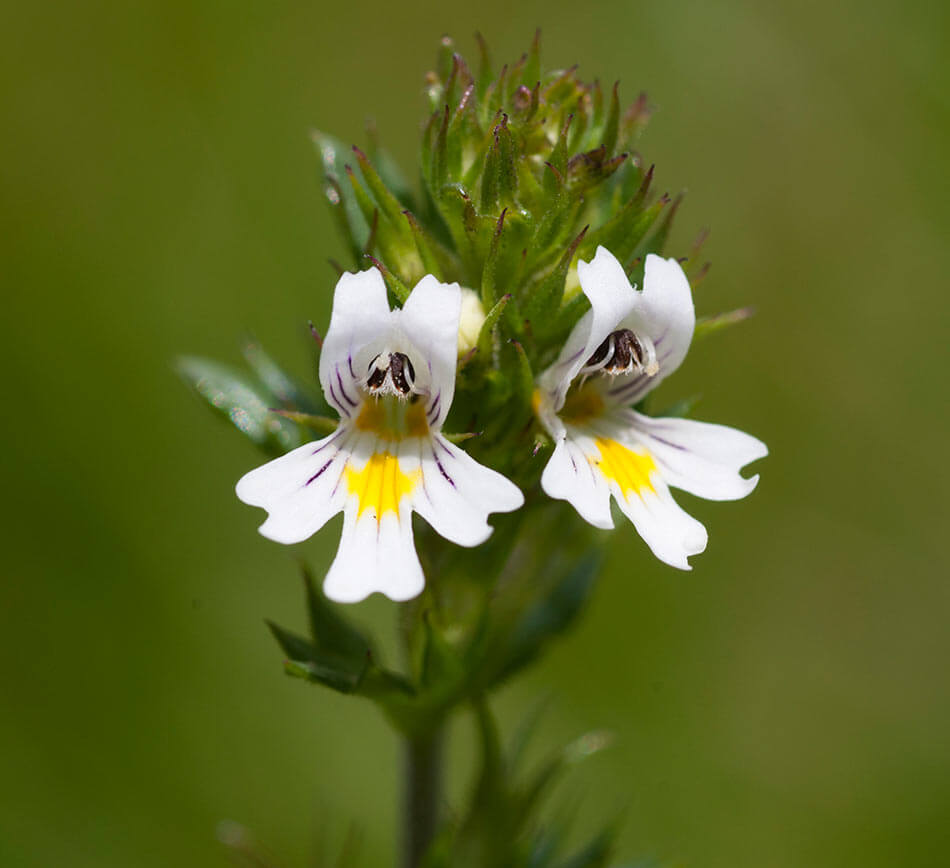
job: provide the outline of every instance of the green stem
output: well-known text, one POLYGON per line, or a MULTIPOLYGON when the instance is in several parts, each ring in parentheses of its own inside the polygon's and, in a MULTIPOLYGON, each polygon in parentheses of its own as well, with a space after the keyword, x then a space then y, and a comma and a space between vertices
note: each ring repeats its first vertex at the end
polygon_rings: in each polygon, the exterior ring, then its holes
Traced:
POLYGON ((435 835, 438 826, 442 779, 442 758, 444 735, 443 725, 423 735, 407 737, 404 746, 405 751, 404 828, 403 868, 418 868, 435 835))

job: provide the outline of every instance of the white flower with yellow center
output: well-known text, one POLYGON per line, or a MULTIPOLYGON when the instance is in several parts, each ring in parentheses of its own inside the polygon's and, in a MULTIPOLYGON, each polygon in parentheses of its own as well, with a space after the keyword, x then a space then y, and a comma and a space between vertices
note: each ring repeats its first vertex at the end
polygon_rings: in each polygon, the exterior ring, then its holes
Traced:
POLYGON ((400 310, 390 310, 381 273, 371 270, 342 276, 336 286, 331 319, 320 359, 319 378, 327 401, 340 413, 340 425, 330 437, 307 444, 246 474, 237 484, 237 496, 247 504, 263 507, 270 513, 259 532, 274 541, 290 544, 306 540, 340 510, 345 514, 339 550, 323 584, 328 597, 339 602, 356 602, 377 591, 395 600, 408 600, 421 592, 425 581, 414 546, 411 516, 416 511, 443 537, 462 546, 477 546, 493 532, 486 520, 489 513, 514 511, 524 503, 520 490, 502 475, 479 464, 439 434, 454 395, 461 298, 458 284, 444 285, 430 275, 422 278, 400 310))
POLYGON ((695 315, 689 283, 677 261, 650 255, 646 259, 643 291, 634 290, 616 257, 600 246, 591 262, 578 262, 578 280, 592 307, 575 326, 556 362, 539 377, 535 401, 537 416, 556 444, 540 482, 548 496, 569 501, 583 518, 596 527, 613 528, 610 506, 611 495, 658 559, 680 569, 691 569, 687 557, 704 551, 708 539, 705 527, 678 506, 669 492, 670 485, 711 501, 744 498, 755 486, 759 477, 744 478, 739 472, 747 463, 767 455, 767 447, 754 437, 728 427, 679 418, 650 418, 630 408, 684 361, 694 331, 695 315))

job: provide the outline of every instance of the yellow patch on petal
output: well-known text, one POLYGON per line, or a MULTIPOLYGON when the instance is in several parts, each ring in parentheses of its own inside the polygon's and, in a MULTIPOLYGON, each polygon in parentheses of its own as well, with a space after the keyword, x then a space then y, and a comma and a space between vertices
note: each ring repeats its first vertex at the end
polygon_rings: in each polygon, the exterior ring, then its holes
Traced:
POLYGON ((367 509, 374 509, 376 518, 380 519, 387 511, 398 514, 401 500, 412 493, 421 477, 421 470, 417 470, 410 474, 403 473, 399 466, 398 458, 388 452, 373 454, 364 468, 359 472, 347 467, 345 475, 348 492, 358 497, 358 517, 367 509))
POLYGON ((358 430, 374 432, 383 440, 398 442, 408 437, 419 437, 428 435, 429 431, 424 402, 420 400, 409 402, 390 396, 384 396, 379 398, 366 400, 355 423, 358 430))
POLYGON ((586 385, 569 394, 559 415, 566 423, 580 425, 602 414, 605 406, 602 396, 598 390, 591 385, 586 385))
POLYGON ((635 451, 613 440, 599 437, 594 440, 600 454, 600 459, 589 458, 590 462, 601 471, 606 478, 617 483, 626 498, 632 493, 639 494, 646 489, 655 493, 655 489, 650 479, 650 474, 657 469, 655 462, 648 453, 635 451))

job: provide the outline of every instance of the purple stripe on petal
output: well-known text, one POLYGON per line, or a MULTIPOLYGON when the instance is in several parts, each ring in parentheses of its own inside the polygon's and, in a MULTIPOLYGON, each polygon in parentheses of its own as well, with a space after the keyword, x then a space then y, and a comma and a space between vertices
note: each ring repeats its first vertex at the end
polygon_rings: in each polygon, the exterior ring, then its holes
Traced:
POLYGON ((336 377, 340 392, 345 400, 348 402, 350 406, 354 408, 357 406, 357 402, 352 399, 347 393, 344 387, 340 371, 338 366, 335 366, 336 377))
POLYGON ((648 433, 648 436, 657 441, 674 449, 681 451, 690 451, 684 446, 676 443, 652 433, 648 433))
POLYGON ((335 407, 345 416, 350 417, 351 413, 336 394, 332 382, 330 385, 330 398, 335 407))
POLYGON ((441 392, 439 392, 431 402, 428 410, 427 415, 431 417, 430 423, 437 417, 441 398, 441 392))
POLYGON ((314 475, 309 478, 305 484, 307 486, 317 479, 320 475, 321 476, 332 463, 335 457, 334 458, 330 458, 314 475))
POLYGON ((348 355, 347 361, 350 374, 355 381, 356 377, 353 367, 353 362, 352 355, 348 355))
POLYGON ((441 441, 439 437, 433 437, 431 442, 433 446, 433 458, 443 477, 455 488, 456 486, 455 482, 445 469, 436 452, 435 446, 439 448, 447 455, 452 458, 454 457, 450 449, 441 441))
POLYGON ((311 454, 316 455, 328 446, 332 445, 339 436, 343 433, 341 429, 338 430, 313 451, 311 454))
POLYGON ((433 454, 433 456, 437 466, 442 475, 450 485, 454 488, 456 488, 456 485, 454 481, 449 475, 442 464, 438 457, 433 454))

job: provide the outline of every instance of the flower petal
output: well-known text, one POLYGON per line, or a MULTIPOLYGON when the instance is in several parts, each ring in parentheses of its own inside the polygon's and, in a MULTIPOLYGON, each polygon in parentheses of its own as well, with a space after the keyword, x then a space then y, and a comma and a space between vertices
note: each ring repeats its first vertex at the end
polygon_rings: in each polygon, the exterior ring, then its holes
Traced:
POLYGON ((654 457, 660 468, 663 479, 670 485, 709 500, 731 500, 743 498, 755 488, 759 475, 746 478, 739 473, 746 464, 769 454, 766 445, 754 437, 736 429, 725 426, 678 418, 651 418, 627 409, 625 416, 633 430, 633 435, 654 457))
POLYGON ((349 503, 345 512, 342 535, 337 554, 324 581, 323 590, 329 599, 342 603, 359 602, 374 592, 380 592, 395 601, 404 601, 417 596, 424 588, 424 576, 415 550, 411 522, 411 510, 387 511, 380 517, 366 511, 360 513, 357 503, 349 503))
POLYGON ((360 402, 360 389, 366 373, 356 361, 356 357, 368 345, 383 338, 392 329, 392 315, 388 303, 384 281, 378 269, 354 273, 343 273, 335 287, 330 325, 323 343, 319 366, 320 382, 327 400, 345 419, 355 415, 360 402))
POLYGON ((329 519, 344 507, 344 493, 339 483, 349 454, 349 432, 342 427, 327 438, 306 444, 247 473, 237 482, 236 495, 245 503, 267 509, 269 516, 259 529, 261 534, 277 542, 291 544, 305 540, 322 527, 329 519))
POLYGON ((673 567, 685 570, 691 570, 687 557, 704 552, 707 542, 707 533, 703 525, 683 510, 674 500, 667 487, 659 477, 653 476, 652 489, 642 489, 636 493, 632 492, 624 493, 615 482, 611 482, 611 488, 621 510, 631 521, 639 534, 657 558, 673 567))
POLYGON ((549 394, 555 411, 560 410, 572 381, 593 353, 634 307, 638 294, 631 285, 619 261, 603 246, 597 248, 595 257, 588 263, 579 260, 577 267, 578 274, 583 291, 590 301, 592 307, 573 328, 556 362, 542 374, 538 384, 549 394))
POLYGON ((422 472, 421 484, 414 493, 413 508, 442 536, 459 545, 470 547, 485 541, 494 530, 486 521, 488 514, 495 512, 509 512, 522 507, 524 500, 521 490, 502 475, 478 463, 465 452, 437 434, 428 439, 419 439, 420 465, 422 472))
POLYGON ((399 325, 412 346, 420 352, 423 358, 414 360, 415 364, 426 363, 428 370, 428 391, 427 411, 430 425, 437 430, 441 427, 453 400, 458 347, 461 306, 461 289, 457 283, 443 284, 431 275, 425 275, 411 292, 399 316, 399 325))
POLYGON ((558 441, 554 451, 543 472, 541 480, 542 488, 549 497, 568 501, 584 519, 594 526, 605 529, 615 527, 610 512, 610 491, 606 477, 597 470, 594 460, 598 454, 592 438, 574 429, 568 429, 563 438, 558 441))
POLYGON ((640 372, 619 376, 604 393, 612 403, 627 405, 635 403, 679 367, 687 353, 695 327, 695 313, 689 281, 676 259, 665 259, 650 253, 646 258, 644 286, 642 291, 636 294, 636 302, 620 325, 640 335, 645 335, 653 341, 657 355, 658 371, 653 377, 640 372))
POLYGON ((542 488, 552 497, 568 500, 585 520, 597 527, 614 527, 610 512, 610 496, 614 498, 653 552, 661 560, 680 569, 691 569, 686 557, 704 550, 707 538, 705 528, 681 509, 672 498, 652 455, 644 449, 613 438, 609 432, 615 427, 610 419, 601 419, 596 430, 569 426, 565 440, 558 445, 542 476, 542 488))

